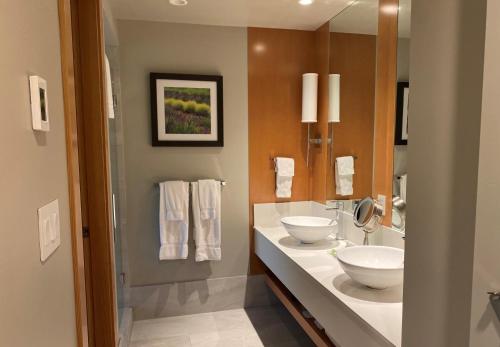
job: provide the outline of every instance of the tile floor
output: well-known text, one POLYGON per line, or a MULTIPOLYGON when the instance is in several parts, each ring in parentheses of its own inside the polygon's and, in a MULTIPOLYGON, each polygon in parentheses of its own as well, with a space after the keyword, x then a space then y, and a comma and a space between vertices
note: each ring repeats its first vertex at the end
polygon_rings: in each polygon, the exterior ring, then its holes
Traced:
POLYGON ((256 347, 260 346, 273 347, 311 347, 315 346, 282 305, 270 306, 205 313, 138 321, 134 322, 130 347, 256 347))

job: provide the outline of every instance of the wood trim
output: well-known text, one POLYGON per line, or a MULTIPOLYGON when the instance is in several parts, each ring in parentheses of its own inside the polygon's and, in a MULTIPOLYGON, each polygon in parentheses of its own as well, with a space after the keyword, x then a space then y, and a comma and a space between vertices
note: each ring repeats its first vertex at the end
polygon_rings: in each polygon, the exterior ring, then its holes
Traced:
POLYGON ((75 301, 75 311, 77 339, 77 343, 79 347, 85 347, 89 346, 88 335, 87 310, 85 280, 85 271, 83 249, 81 204, 78 147, 75 84, 73 58, 72 24, 71 17, 71 7, 70 0, 59 0, 58 3, 61 55, 62 76, 64 107, 65 129, 67 162, 71 231, 72 239, 72 252, 75 301))
POLYGON ((92 297, 92 308, 93 314, 91 318, 94 334, 95 346, 101 347, 117 346, 118 338, 116 315, 116 306, 114 256, 111 216, 108 139, 105 84, 103 24, 102 4, 100 0, 72 0, 74 39, 76 46, 78 79, 77 96, 77 111, 80 139, 79 145, 83 151, 82 168, 81 172, 86 186, 83 209, 84 224, 89 230, 90 262, 89 260, 92 297))
POLYGON ((374 156, 373 197, 377 198, 378 194, 382 194, 386 196, 386 214, 383 223, 390 226, 392 221, 392 195, 395 118, 396 96, 397 66, 398 9, 399 0, 379 0, 379 6, 377 49, 376 90, 375 107, 375 127, 374 156))
POLYGON ((305 332, 318 347, 335 347, 324 331, 319 329, 314 322, 314 318, 307 318, 302 315, 303 307, 300 303, 276 277, 271 272, 267 271, 265 275, 265 279, 266 283, 273 292, 299 324, 305 332))

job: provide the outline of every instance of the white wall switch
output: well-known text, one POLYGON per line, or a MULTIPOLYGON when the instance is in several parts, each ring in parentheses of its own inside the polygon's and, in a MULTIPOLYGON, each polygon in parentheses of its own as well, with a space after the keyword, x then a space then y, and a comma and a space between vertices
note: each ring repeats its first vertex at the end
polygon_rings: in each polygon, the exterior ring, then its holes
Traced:
POLYGON ((386 196, 381 194, 378 194, 377 201, 380 205, 382 209, 382 215, 385 216, 386 214, 386 196))
POLYGON ((60 218, 58 201, 57 199, 38 209, 38 221, 40 241, 41 261, 43 262, 57 249, 60 244, 60 218))
POLYGON ((29 76, 30 92, 31 106, 32 120, 32 124, 33 130, 42 131, 50 131, 49 120, 48 107, 47 86, 47 82, 42 78, 38 76, 29 76))

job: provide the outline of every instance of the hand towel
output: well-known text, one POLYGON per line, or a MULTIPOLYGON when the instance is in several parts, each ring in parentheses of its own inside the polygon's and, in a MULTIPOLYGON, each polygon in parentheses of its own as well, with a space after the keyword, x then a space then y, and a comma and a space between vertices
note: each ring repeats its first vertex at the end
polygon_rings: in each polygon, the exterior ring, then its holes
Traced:
POLYGON ((351 156, 344 157, 336 157, 336 172, 335 176, 336 186, 336 194, 344 196, 353 195, 353 174, 355 173, 354 168, 354 158, 351 156))
POLYGON ((339 175, 352 175, 355 173, 354 168, 354 158, 351 156, 345 156, 343 157, 337 157, 336 160, 337 167, 337 171, 339 175))
POLYGON ((181 181, 160 182, 159 220, 160 239, 161 245, 159 255, 160 260, 182 259, 186 259, 188 255, 188 248, 187 243, 188 239, 189 217, 189 184, 181 181))
POLYGON ((293 177, 294 175, 294 158, 278 157, 276 158, 275 159, 275 170, 278 176, 293 177))
POLYGON ((212 219, 212 220, 216 218, 216 206, 218 197, 220 194, 220 182, 211 179, 207 180, 198 180, 199 188, 199 198, 200 216, 202 220, 212 219))
POLYGON ((213 198, 214 214, 214 219, 206 219, 202 218, 201 202, 200 195, 200 189, 203 184, 200 181, 191 183, 194 230, 194 236, 196 248, 195 259, 198 262, 210 260, 221 260, 221 188, 220 183, 215 187, 211 187, 211 197, 213 198))
POLYGON ((278 157, 275 160, 276 182, 276 196, 279 198, 290 198, 292 193, 292 185, 294 173, 294 159, 290 158, 278 157))

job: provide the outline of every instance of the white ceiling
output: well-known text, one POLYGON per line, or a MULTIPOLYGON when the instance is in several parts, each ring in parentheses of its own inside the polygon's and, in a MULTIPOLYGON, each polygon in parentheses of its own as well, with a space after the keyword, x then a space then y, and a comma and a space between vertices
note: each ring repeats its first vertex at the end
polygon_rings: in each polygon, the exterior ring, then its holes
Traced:
POLYGON ((117 19, 140 20, 227 26, 281 28, 288 29, 315 30, 345 8, 352 0, 315 0, 313 4, 308 6, 299 5, 298 0, 190 0, 187 6, 171 6, 168 0, 109 0, 113 15, 117 19))
MULTIPOLYGON (((330 22, 330 31, 335 32, 339 32, 365 34, 369 34, 376 35, 378 31, 378 0, 358 0, 335 17, 330 22)), ((400 0, 399 4, 398 23, 398 37, 410 38, 410 34, 411 0, 400 0)))

